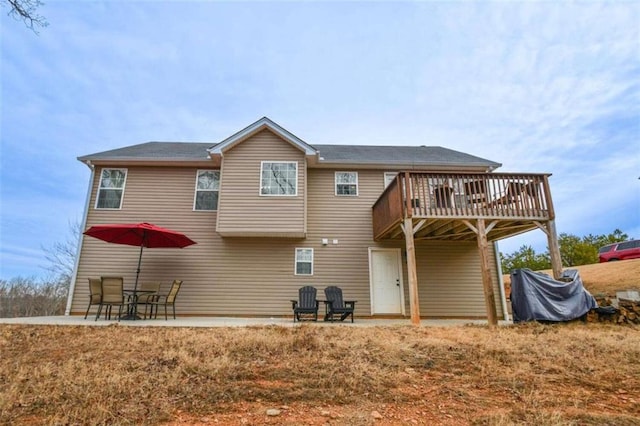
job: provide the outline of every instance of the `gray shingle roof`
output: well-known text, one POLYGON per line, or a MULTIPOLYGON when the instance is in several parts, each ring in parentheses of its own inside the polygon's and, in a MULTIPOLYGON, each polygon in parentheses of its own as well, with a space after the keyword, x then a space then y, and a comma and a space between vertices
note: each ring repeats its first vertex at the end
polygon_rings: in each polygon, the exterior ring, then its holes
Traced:
POLYGON ((459 165, 499 167, 499 163, 488 160, 468 154, 437 146, 380 146, 358 145, 313 145, 320 152, 321 162, 387 164, 438 165, 459 165))
MULTIPOLYGON (((386 164, 390 165, 437 166, 468 166, 492 168, 497 168, 501 164, 468 154, 437 146, 382 146, 360 145, 312 145, 319 151, 320 163, 353 164, 364 165, 368 164, 375 165, 386 164)), ((114 160, 151 160, 201 161, 209 158, 207 150, 217 144, 211 143, 169 142, 148 142, 140 144, 78 157, 79 161, 114 160)))
POLYGON ((140 144, 111 150, 78 157, 79 161, 96 160, 125 160, 129 159, 133 160, 156 159, 195 160, 205 160, 209 158, 207 150, 217 143, 168 142, 148 142, 140 144))

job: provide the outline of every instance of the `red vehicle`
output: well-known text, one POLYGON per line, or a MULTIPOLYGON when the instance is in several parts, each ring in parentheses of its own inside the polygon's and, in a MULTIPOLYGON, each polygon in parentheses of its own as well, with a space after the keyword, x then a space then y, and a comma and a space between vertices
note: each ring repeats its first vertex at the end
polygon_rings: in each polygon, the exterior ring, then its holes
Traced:
POLYGON ((599 249, 599 262, 601 263, 610 261, 614 261, 630 259, 640 258, 640 240, 631 240, 629 241, 615 243, 604 246, 599 249))

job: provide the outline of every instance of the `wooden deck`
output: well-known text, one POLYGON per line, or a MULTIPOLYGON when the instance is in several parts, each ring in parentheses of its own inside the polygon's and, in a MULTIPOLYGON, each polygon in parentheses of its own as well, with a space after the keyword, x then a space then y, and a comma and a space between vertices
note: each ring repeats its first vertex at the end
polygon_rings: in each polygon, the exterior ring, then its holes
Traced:
POLYGON ((540 223, 555 219, 548 181, 549 174, 482 173, 478 174, 415 172, 400 172, 395 179, 385 190, 373 206, 373 231, 375 240, 403 239, 402 222, 411 217, 416 240, 434 239, 438 240, 475 240, 477 236, 473 226, 479 218, 487 222, 487 240, 497 240, 541 227, 540 223))

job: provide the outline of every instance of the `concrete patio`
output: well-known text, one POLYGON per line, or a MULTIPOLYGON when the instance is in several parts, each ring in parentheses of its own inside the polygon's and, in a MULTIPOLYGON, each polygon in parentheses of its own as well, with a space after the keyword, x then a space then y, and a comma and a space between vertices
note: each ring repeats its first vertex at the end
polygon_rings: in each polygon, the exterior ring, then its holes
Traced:
MULTIPOLYGON (((127 321, 107 320, 101 319, 94 321, 95 316, 90 315, 86 320, 83 316, 55 316, 8 318, 0 318, 0 324, 51 325, 96 326, 108 326, 117 324, 121 326, 146 327, 239 327, 262 326, 274 326, 293 327, 302 324, 309 324, 313 326, 323 326, 336 327, 345 326, 354 327, 401 326, 411 326, 411 319, 364 319, 358 318, 354 323, 348 322, 298 322, 294 323, 290 317, 256 318, 224 317, 182 317, 166 320, 162 319, 127 321)), ((420 325, 424 327, 436 327, 461 326, 469 324, 480 325, 487 325, 487 320, 480 319, 476 320, 468 319, 423 319, 420 325)), ((512 321, 500 321, 499 325, 510 325, 512 321)))

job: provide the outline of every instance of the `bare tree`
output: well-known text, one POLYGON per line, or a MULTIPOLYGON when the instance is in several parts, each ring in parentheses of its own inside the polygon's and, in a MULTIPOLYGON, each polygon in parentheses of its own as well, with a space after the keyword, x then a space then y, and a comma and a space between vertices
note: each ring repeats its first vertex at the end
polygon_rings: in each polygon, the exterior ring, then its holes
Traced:
POLYGON ((48 277, 40 279, 33 277, 15 277, 8 280, 0 279, 0 317, 16 317, 35 316, 62 315, 65 309, 68 292, 75 265, 76 255, 81 228, 80 224, 77 220, 69 223, 70 232, 65 241, 55 243, 49 248, 42 247, 49 265, 44 268, 51 272, 48 277))
POLYGON ((69 285, 73 274, 78 247, 78 242, 81 231, 81 224, 77 220, 73 222, 69 221, 69 229, 70 233, 65 240, 54 243, 51 247, 44 247, 42 248, 45 253, 45 257, 50 264, 44 268, 57 276, 59 281, 69 285))
POLYGON ((38 8, 45 4, 39 0, 0 0, 3 7, 7 6, 11 9, 7 14, 17 20, 22 20, 28 28, 30 28, 34 33, 39 34, 35 27, 39 27, 43 28, 49 26, 49 24, 44 16, 38 14, 38 8))
POLYGON ((13 317, 24 317, 39 316, 62 315, 65 309, 68 292, 68 285, 54 279, 37 279, 33 277, 26 278, 22 277, 15 277, 8 280, 0 279, 0 318, 13 317))

